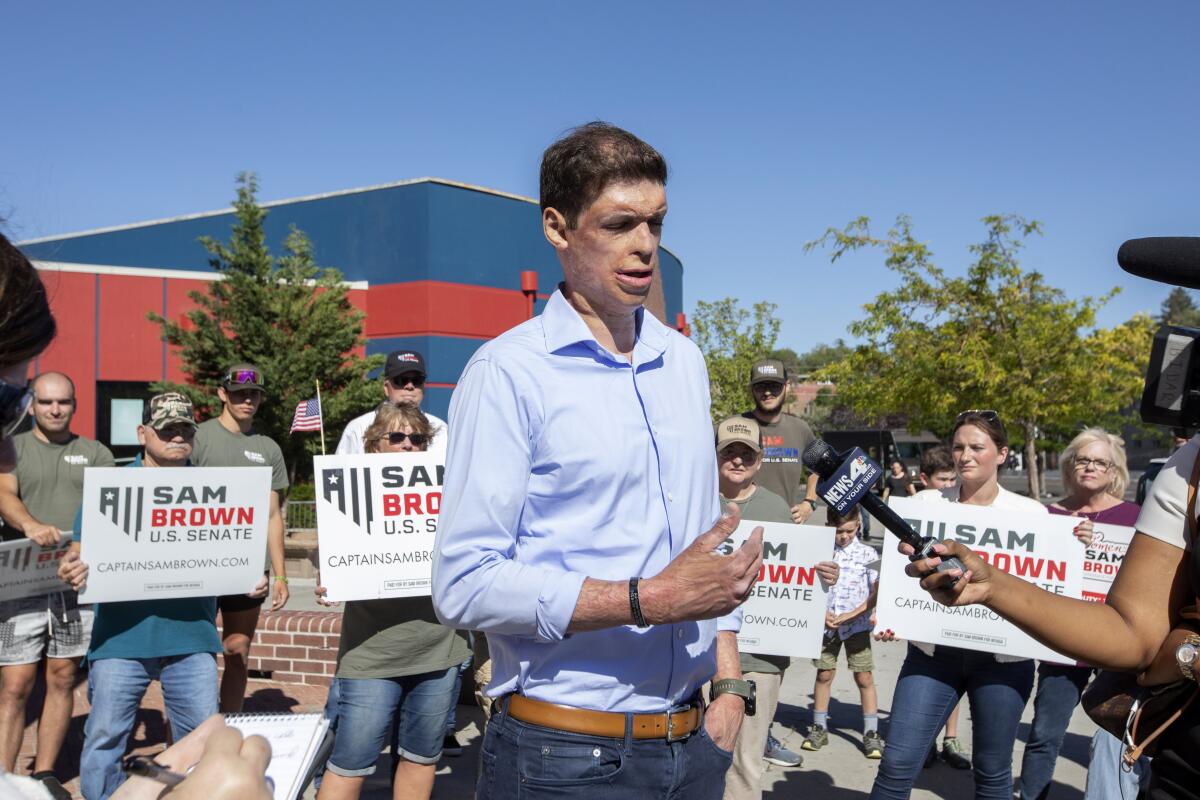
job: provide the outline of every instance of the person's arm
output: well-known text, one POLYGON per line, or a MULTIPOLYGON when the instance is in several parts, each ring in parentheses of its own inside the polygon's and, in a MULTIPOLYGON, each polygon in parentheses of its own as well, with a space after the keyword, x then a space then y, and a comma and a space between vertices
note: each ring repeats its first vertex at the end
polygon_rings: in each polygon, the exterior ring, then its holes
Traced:
POLYGON ((810 472, 807 479, 804 499, 790 508, 793 522, 797 524, 805 524, 815 511, 817 498, 816 486, 818 481, 818 475, 810 472))
POLYGON ((906 491, 909 496, 914 496, 917 492, 916 488, 911 480, 906 481, 906 491))
MULTIPOLYGON (((709 705, 705 713, 704 722, 705 729, 716 745, 727 751, 733 751, 745 714, 745 700, 737 695, 726 693, 714 699, 709 705)), ((722 631, 717 634, 717 669, 712 681, 726 679, 742 679, 736 633, 728 631, 722 631)))
POLYGON ((958 556, 966 568, 966 578, 950 587, 957 570, 939 574, 933 571, 941 558, 925 559, 905 566, 908 575, 921 578, 921 585, 938 601, 948 605, 982 604, 1007 619, 1044 644, 1065 655, 1098 667, 1122 671, 1141 671, 1151 664, 1170 630, 1180 621, 1176 611, 1192 601, 1187 573, 1188 564, 1185 550, 1139 532, 1135 535, 1104 605, 1052 594, 1000 570, 993 569, 968 548, 957 542, 944 542, 936 546, 938 554, 958 556))
POLYGON ((16 475, 12 473, 0 474, 0 514, 9 525, 40 545, 49 546, 59 543, 62 532, 54 526, 42 523, 33 517, 19 496, 19 484, 16 475))
POLYGON ((287 582, 284 541, 285 527, 281 511, 282 491, 272 491, 270 495, 270 510, 268 522, 268 536, 267 543, 272 572, 274 577, 272 596, 271 610, 276 611, 284 607, 289 599, 289 590, 287 582))

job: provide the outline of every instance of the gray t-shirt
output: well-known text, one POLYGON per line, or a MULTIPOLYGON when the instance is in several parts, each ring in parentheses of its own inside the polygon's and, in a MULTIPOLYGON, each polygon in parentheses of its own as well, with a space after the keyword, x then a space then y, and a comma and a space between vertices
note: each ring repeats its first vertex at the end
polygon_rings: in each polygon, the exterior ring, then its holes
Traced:
POLYGON ((199 467, 269 466, 272 470, 271 488, 277 492, 287 489, 289 482, 286 467, 281 450, 277 444, 267 436, 255 433, 245 434, 231 432, 222 425, 219 419, 215 418, 200 424, 196 432, 191 463, 199 467))
POLYGON ((464 662, 470 654, 466 633, 442 625, 437 619, 430 596, 347 602, 343 618, 336 673, 338 678, 360 678, 385 679, 445 670, 464 662))
MULTIPOLYGON (((805 469, 801 461, 801 453, 816 437, 811 427, 805 421, 791 414, 784 413, 773 423, 758 422, 760 429, 762 452, 762 465, 756 479, 757 484, 768 489, 785 500, 789 505, 794 505, 805 497, 805 469)), ((756 419, 752 410, 742 417, 756 419)))
MULTIPOLYGON (((722 506, 729 502, 734 502, 739 507, 741 519, 764 522, 793 523, 789 505, 778 495, 759 485, 754 492, 747 500, 737 501, 721 497, 722 506)), ((780 674, 791 664, 791 659, 785 656, 781 656, 740 653, 740 667, 743 673, 754 672, 769 674, 780 674)))
MULTIPOLYGON (((57 527, 62 531, 71 531, 82 500, 84 470, 89 467, 114 467, 114 459, 110 450, 98 441, 75 435, 65 444, 48 443, 38 438, 32 430, 13 437, 17 462, 13 474, 18 482, 18 495, 32 516, 42 523, 57 527)), ((6 525, 0 536, 5 541, 24 537, 21 533, 6 525)))

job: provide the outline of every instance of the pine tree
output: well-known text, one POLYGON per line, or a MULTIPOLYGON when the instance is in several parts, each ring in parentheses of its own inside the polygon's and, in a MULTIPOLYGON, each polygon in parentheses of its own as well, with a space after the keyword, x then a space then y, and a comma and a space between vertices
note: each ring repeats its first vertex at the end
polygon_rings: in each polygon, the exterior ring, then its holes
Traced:
POLYGON ((1200 309, 1197 308, 1190 292, 1182 287, 1174 287, 1162 304, 1159 321, 1164 324, 1168 324, 1192 327, 1200 327, 1200 309))

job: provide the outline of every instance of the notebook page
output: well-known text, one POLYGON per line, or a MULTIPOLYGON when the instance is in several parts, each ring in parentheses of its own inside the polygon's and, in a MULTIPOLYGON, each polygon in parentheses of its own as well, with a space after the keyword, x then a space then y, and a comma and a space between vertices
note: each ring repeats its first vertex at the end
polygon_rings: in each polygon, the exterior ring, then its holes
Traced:
POLYGON ((227 724, 238 729, 244 736, 257 735, 263 736, 271 744, 272 756, 265 774, 274 781, 274 800, 295 800, 300 788, 300 782, 307 773, 317 749, 328 727, 328 723, 320 713, 291 714, 287 713, 272 714, 234 714, 224 715, 227 724))

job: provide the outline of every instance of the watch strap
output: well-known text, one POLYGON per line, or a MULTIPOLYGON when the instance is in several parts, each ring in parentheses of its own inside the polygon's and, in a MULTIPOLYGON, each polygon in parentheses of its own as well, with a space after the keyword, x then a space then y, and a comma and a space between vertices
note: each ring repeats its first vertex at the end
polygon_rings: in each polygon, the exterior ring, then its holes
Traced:
POLYGON ((1198 662, 1200 662, 1200 635, 1190 634, 1181 642, 1180 646, 1189 645, 1193 647, 1198 656, 1190 662, 1185 664, 1177 659, 1177 664, 1184 677, 1190 681, 1196 681, 1195 670, 1198 662))
POLYGON ((734 694, 745 699, 749 699, 753 690, 753 686, 749 681, 729 678, 715 681, 712 684, 712 696, 715 698, 723 694, 729 693, 734 694))

